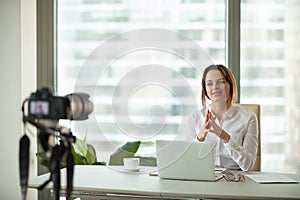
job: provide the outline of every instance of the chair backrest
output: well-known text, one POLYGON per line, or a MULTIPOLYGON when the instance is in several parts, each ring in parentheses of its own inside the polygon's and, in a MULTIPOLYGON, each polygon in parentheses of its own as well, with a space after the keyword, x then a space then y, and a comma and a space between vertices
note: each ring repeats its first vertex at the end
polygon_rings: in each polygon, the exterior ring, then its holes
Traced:
POLYGON ((258 124, 258 147, 257 152, 256 161, 252 169, 250 170, 257 171, 261 171, 261 138, 260 133, 261 135, 260 122, 260 105, 258 104, 236 104, 244 109, 252 112, 257 116, 258 124))

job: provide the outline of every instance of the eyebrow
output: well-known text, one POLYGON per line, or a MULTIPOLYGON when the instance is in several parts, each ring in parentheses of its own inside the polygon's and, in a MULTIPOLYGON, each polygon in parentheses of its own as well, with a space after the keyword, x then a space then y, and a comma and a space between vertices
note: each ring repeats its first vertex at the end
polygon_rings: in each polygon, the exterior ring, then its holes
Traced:
MULTIPOLYGON (((220 78, 215 81, 224 80, 225 80, 225 78, 220 78)), ((214 80, 206 80, 206 82, 210 82, 214 80)))

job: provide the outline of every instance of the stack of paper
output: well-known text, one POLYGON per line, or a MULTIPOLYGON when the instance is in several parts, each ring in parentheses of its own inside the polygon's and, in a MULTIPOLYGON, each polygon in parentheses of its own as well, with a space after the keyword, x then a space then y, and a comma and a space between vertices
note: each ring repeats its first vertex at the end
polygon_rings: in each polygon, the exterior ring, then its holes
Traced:
POLYGON ((299 182, 289 177, 282 174, 270 173, 249 173, 251 174, 246 174, 246 176, 258 183, 264 184, 271 183, 297 183, 299 182))

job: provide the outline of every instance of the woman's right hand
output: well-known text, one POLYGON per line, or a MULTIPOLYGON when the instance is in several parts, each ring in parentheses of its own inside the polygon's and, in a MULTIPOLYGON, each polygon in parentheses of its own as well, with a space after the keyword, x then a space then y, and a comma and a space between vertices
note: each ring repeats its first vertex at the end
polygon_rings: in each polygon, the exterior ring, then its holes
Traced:
POLYGON ((200 132, 197 136, 197 139, 202 142, 203 141, 204 141, 210 129, 210 124, 209 120, 211 116, 211 112, 208 110, 206 114, 205 123, 200 132))

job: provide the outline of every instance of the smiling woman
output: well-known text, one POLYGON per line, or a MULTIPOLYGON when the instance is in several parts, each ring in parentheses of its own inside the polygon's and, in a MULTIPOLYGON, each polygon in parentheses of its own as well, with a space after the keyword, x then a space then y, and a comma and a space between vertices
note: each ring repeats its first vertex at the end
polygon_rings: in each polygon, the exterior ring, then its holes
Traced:
POLYGON ((209 65, 204 71, 202 79, 202 109, 193 113, 189 122, 189 132, 187 138, 189 140, 197 140, 201 142, 210 142, 215 144, 215 162, 216 166, 224 167, 230 169, 240 169, 246 171, 252 169, 255 162, 258 144, 258 123, 255 115, 239 107, 234 105, 236 99, 237 93, 236 85, 234 77, 229 69, 222 65, 209 65), (206 100, 211 100, 208 104, 206 100))
POLYGON ((229 106, 237 101, 237 87, 235 79, 232 73, 225 66, 221 65, 209 65, 204 71, 202 81, 202 106, 206 108, 206 98, 212 100, 212 98, 216 97, 219 95, 223 95, 223 100, 227 100, 226 106, 229 106), (215 83, 215 88, 213 88, 214 86, 214 81, 215 83), (210 93, 208 95, 208 92, 212 92, 210 93))

